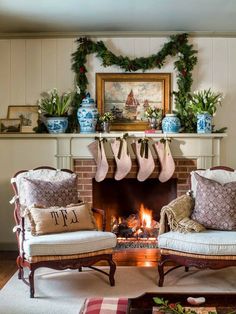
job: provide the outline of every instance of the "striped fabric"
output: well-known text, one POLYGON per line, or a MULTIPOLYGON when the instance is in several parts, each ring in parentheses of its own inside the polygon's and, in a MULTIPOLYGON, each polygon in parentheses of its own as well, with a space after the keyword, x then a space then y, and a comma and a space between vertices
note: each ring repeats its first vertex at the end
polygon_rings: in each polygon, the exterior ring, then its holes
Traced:
POLYGON ((80 312, 80 314, 125 314, 127 310, 128 299, 126 298, 87 298, 85 301, 84 305, 80 312))

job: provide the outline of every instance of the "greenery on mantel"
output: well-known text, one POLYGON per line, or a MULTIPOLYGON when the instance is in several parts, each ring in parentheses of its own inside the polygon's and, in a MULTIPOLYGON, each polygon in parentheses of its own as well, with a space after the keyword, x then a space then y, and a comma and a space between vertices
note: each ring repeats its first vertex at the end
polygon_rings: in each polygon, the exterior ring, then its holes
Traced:
POLYGON ((117 56, 106 47, 103 41, 96 42, 86 37, 80 38, 77 41, 79 45, 77 51, 72 54, 72 68, 76 75, 76 82, 78 90, 74 103, 74 115, 76 115, 77 107, 85 96, 87 90, 88 80, 86 75, 87 71, 86 65, 87 55, 95 53, 98 58, 100 58, 104 67, 115 65, 118 66, 126 72, 133 72, 141 70, 144 72, 151 69, 158 68, 160 69, 164 64, 168 56, 177 57, 177 59, 174 63, 174 67, 177 72, 177 81, 178 91, 173 92, 177 114, 181 121, 183 132, 195 132, 196 128, 196 117, 189 111, 187 107, 190 96, 191 86, 193 81, 192 76, 192 71, 197 61, 196 55, 197 51, 193 49, 193 45, 189 44, 187 33, 181 34, 170 36, 170 41, 164 44, 163 48, 160 51, 145 58, 143 57, 131 59, 126 56, 117 56))

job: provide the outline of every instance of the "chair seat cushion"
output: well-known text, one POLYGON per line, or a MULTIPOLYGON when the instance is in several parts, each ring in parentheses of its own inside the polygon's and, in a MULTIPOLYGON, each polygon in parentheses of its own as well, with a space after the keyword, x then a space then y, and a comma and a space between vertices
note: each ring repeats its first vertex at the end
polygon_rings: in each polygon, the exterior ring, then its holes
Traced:
POLYGON ((236 231, 226 231, 210 230, 206 230, 199 233, 181 233, 172 231, 162 234, 158 237, 158 247, 162 249, 168 249, 183 252, 195 254, 212 255, 236 255, 236 231))
POLYGON ((46 255, 70 255, 74 254, 85 253, 107 249, 115 247, 117 240, 116 235, 110 232, 96 231, 85 231, 79 231, 62 233, 37 236, 38 237, 32 236, 30 232, 26 232, 26 237, 24 243, 24 251, 27 257, 33 256, 46 255))

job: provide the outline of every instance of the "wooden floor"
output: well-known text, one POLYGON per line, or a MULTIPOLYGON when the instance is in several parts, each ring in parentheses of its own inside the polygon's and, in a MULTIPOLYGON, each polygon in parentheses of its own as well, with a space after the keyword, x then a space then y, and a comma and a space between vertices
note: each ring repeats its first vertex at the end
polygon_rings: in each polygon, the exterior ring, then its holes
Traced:
POLYGON ((17 254, 16 252, 8 251, 0 251, 0 289, 2 289, 2 288, 17 270, 16 261, 17 254))

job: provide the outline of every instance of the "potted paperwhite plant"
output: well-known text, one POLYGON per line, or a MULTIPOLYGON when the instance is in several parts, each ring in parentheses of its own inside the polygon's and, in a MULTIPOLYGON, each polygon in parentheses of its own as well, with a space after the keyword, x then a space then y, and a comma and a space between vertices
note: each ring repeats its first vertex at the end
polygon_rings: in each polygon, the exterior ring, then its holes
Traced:
POLYGON ((189 107, 196 116, 197 118, 197 133, 211 133, 212 131, 212 118, 216 111, 218 105, 221 105, 222 97, 223 99, 222 93, 218 93, 214 92, 209 88, 208 90, 196 91, 193 93, 189 102, 189 107))
POLYGON ((42 98, 38 102, 39 107, 39 111, 45 118, 45 123, 50 134, 51 133, 64 133, 68 126, 68 113, 74 94, 73 92, 69 92, 59 95, 58 90, 55 88, 47 92, 42 93, 42 98))
POLYGON ((155 107, 148 106, 144 114, 146 118, 147 116, 150 126, 151 129, 157 129, 159 127, 162 117, 162 109, 155 107))
POLYGON ((111 123, 114 119, 114 117, 112 113, 110 112, 105 112, 104 114, 99 117, 99 121, 101 125, 103 132, 105 132, 109 133, 110 131, 110 127, 111 123))

